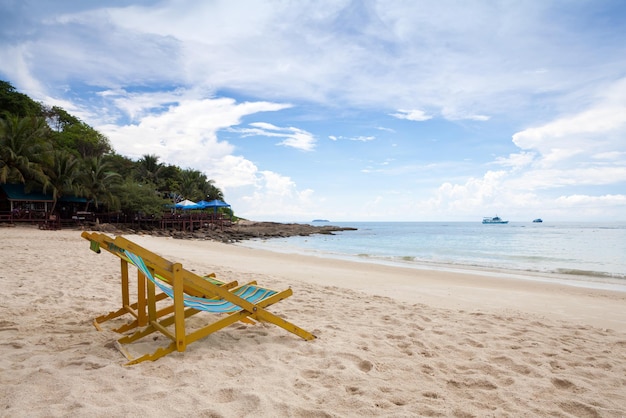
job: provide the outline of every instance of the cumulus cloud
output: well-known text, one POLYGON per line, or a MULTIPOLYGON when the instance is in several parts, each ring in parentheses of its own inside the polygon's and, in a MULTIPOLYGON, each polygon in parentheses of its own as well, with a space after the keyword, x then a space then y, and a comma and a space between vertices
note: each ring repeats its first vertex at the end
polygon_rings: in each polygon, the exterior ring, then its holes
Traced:
POLYGON ((432 206, 446 211, 487 208, 516 208, 520 211, 525 209, 580 207, 580 211, 593 216, 595 208, 605 206, 617 217, 616 208, 624 205, 626 194, 604 194, 595 196, 578 192, 581 188, 626 184, 626 162, 623 157, 626 153, 626 95, 624 81, 620 80, 610 89, 599 94, 595 102, 579 112, 557 118, 550 122, 515 133, 512 138, 513 143, 520 148, 520 152, 511 154, 507 157, 496 157, 493 163, 506 169, 497 171, 487 171, 482 178, 471 177, 465 183, 455 184, 447 182, 438 187, 436 198, 428 200, 432 206), (562 194, 561 189, 569 190, 572 194, 562 194))
MULTIPOLYGON (((296 204, 311 205, 312 189, 299 190, 294 177, 254 165, 252 156, 237 156, 235 146, 219 136, 224 130, 261 143, 273 137, 274 145, 321 153, 316 162, 326 160, 317 147, 316 135, 335 141, 323 144, 336 155, 351 155, 350 141, 360 141, 359 149, 372 151, 360 161, 396 155, 400 161, 375 172, 387 176, 381 189, 372 190, 373 175, 363 184, 351 183, 350 188, 378 195, 392 183, 408 193, 414 165, 447 164, 447 171, 419 170, 419 181, 428 182, 434 197, 418 201, 436 212, 445 207, 448 215, 496 206, 555 204, 556 199, 593 195, 580 189, 581 185, 618 187, 625 181, 626 129, 626 79, 611 81, 624 76, 623 29, 620 25, 600 30, 590 17, 596 4, 586 3, 567 13, 556 13, 553 4, 535 2, 472 4, 428 3, 333 0, 290 2, 164 0, 157 2, 115 2, 115 7, 60 0, 52 6, 41 0, 35 8, 15 4, 21 20, 4 18, 0 72, 37 100, 60 105, 106 134, 118 151, 135 158, 147 153, 159 155, 166 162, 200 169, 235 196, 253 195, 255 201, 265 203, 270 196, 297 212, 296 204), (437 117, 437 123, 413 124, 410 128, 432 137, 432 149, 407 148, 406 121, 424 122, 437 117), (257 122, 241 127, 244 116, 293 108, 289 123, 257 122), (441 148, 444 136, 468 135, 466 153, 441 148), (376 139, 371 130, 394 132, 394 144, 376 139), (501 140, 518 149, 512 151, 491 138, 498 129, 501 140), (505 150, 486 162, 490 150, 505 150), (335 125, 319 126, 334 118, 335 125)), ((620 194, 601 191, 605 203, 618 202, 620 194)))
POLYGON ((167 162, 185 166, 201 167, 216 158, 220 158, 232 152, 233 148, 230 144, 218 140, 216 133, 220 130, 239 124, 243 116, 256 113, 283 109, 286 105, 264 102, 251 102, 237 103, 232 99, 227 98, 207 99, 193 99, 181 97, 177 94, 169 95, 162 94, 156 95, 109 95, 109 99, 117 103, 120 109, 128 111, 138 121, 124 125, 106 124, 97 127, 109 137, 115 149, 121 150, 129 156, 137 157, 147 154, 155 154, 161 156, 167 162), (161 108, 154 113, 154 108, 161 108))
POLYGON ((626 153, 626 85, 624 80, 620 80, 600 93, 593 104, 577 113, 560 117, 543 125, 523 130, 513 135, 513 143, 524 151, 517 154, 513 154, 507 159, 499 159, 498 163, 520 166, 526 166, 527 170, 521 174, 515 186, 520 187, 524 184, 545 188, 554 188, 577 185, 606 185, 626 182, 626 162, 623 158, 626 153))
POLYGON ((458 109, 453 109, 449 107, 444 107, 441 112, 443 117, 448 120, 455 121, 464 120, 483 121, 481 122, 487 121, 491 118, 487 115, 475 114, 467 110, 463 110, 459 111, 458 109))
POLYGON ((591 155, 617 151, 622 152, 626 151, 626 143, 623 139, 626 133, 626 77, 601 88, 591 104, 587 108, 575 113, 564 115, 548 123, 518 132, 513 135, 513 142, 520 148, 526 150, 537 150, 545 157, 555 161, 560 161, 577 154, 591 155), (563 152, 570 149, 569 153, 563 152))
POLYGON ((332 135, 328 137, 333 141, 344 140, 352 141, 365 142, 373 141, 377 138, 374 136, 358 136, 354 137, 336 136, 332 135))
POLYGON ((299 220, 309 218, 313 209, 318 208, 319 203, 313 200, 314 193, 312 189, 299 190, 295 182, 290 178, 271 171, 258 171, 255 183, 241 190, 232 191, 240 203, 238 210, 243 214, 254 213, 256 219, 280 219, 288 216, 290 220, 299 220))
POLYGON ((433 118, 431 116, 427 115, 424 111, 420 110, 406 110, 400 109, 395 113, 390 115, 399 119, 404 119, 414 121, 425 121, 433 118))
POLYGON ((297 149, 304 151, 311 151, 315 148, 316 142, 314 135, 302 129, 291 127, 279 127, 269 123, 260 122, 250 123, 251 128, 240 128, 232 130, 241 134, 245 137, 250 136, 259 136, 279 138, 283 138, 284 139, 276 144, 297 149))

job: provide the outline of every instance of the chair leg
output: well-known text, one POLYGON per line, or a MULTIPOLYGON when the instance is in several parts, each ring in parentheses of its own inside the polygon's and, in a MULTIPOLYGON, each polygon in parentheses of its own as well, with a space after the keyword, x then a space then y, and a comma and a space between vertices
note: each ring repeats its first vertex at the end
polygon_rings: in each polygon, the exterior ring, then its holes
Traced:
POLYGON ((125 365, 126 366, 134 365, 146 361, 154 361, 176 350, 176 343, 172 342, 169 346, 160 348, 154 352, 150 354, 146 354, 140 357, 134 358, 120 343, 116 344, 119 351, 129 360, 125 365))

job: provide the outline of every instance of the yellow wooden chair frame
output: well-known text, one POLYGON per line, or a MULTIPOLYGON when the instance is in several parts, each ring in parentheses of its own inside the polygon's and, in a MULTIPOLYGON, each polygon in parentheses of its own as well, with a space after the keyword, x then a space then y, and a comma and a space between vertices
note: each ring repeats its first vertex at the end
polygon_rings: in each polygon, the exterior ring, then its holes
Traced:
MULTIPOLYGON (((131 335, 125 336, 117 341, 121 344, 129 344, 153 333, 158 332, 169 338, 172 342, 168 347, 157 349, 154 353, 144 355, 135 359, 126 350, 122 350, 129 360, 128 365, 148 360, 156 360, 174 351, 182 352, 190 344, 240 320, 252 319, 272 323, 306 340, 311 340, 316 338, 313 334, 266 310, 266 308, 294 294, 290 288, 279 292, 271 291, 268 297, 252 302, 237 295, 237 288, 228 288, 212 282, 183 268, 181 263, 173 263, 119 235, 114 239, 83 233, 83 237, 92 241, 92 249, 97 250, 95 242, 100 244, 105 243, 107 249, 122 258, 122 286, 123 308, 106 316, 116 317, 123 314, 140 311, 140 305, 134 308, 129 304, 128 291, 128 263, 137 266, 139 286, 145 286, 146 292, 145 296, 147 315, 145 327, 131 335), (197 305, 191 305, 190 298, 212 302, 222 301, 236 306, 236 310, 205 326, 187 333, 185 319, 205 309, 196 309, 197 305), (157 309, 158 296, 155 289, 167 285, 173 300, 173 305, 167 308, 167 312, 157 309), (167 327, 174 326, 173 332, 167 327)), ((137 326, 143 326, 137 317, 137 326)))
MULTIPOLYGON (((92 233, 84 231, 81 235, 85 239, 90 240, 90 249, 98 254, 103 249, 120 258, 121 278, 121 285, 122 305, 119 309, 100 316, 94 319, 93 323, 96 328, 101 331, 102 329, 101 325, 105 322, 122 316, 128 314, 135 318, 134 320, 112 330, 119 333, 126 332, 134 328, 148 325, 147 308, 146 283, 146 277, 138 272, 136 290, 137 296, 137 300, 131 304, 128 259, 118 247, 114 243, 114 238, 105 234, 94 232, 92 233)), ((238 281, 233 281, 226 283, 217 280, 214 272, 202 277, 228 289, 232 289, 238 286, 238 281)), ((173 311, 173 305, 157 310, 157 316, 160 317, 168 314, 173 311)), ((162 292, 155 296, 157 302, 166 299, 167 295, 162 292)), ((196 290, 187 288, 185 292, 189 294, 200 295, 196 290)))

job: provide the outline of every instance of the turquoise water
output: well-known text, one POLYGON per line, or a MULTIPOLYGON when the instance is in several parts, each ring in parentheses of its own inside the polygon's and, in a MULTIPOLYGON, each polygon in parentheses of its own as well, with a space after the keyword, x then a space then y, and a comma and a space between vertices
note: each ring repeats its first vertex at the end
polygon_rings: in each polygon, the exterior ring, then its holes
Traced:
POLYGON ((331 235, 321 235, 250 241, 241 245, 281 252, 297 253, 423 268, 481 269, 551 275, 579 280, 582 276, 590 281, 613 283, 626 286, 626 223, 532 223, 512 222, 505 225, 486 225, 476 222, 342 222, 330 224, 335 226, 356 227, 357 231, 344 231, 331 235))

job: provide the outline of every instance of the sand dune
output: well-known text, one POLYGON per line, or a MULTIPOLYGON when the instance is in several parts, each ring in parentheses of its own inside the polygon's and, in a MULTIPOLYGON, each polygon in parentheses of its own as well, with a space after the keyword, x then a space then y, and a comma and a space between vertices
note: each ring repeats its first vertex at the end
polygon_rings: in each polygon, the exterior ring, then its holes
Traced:
MULTIPOLYGON (((183 262, 186 268, 202 273, 215 272, 220 279, 245 281, 253 280, 278 289, 292 287, 295 295, 270 308, 274 312, 313 332, 319 339, 306 342, 272 325, 236 324, 189 346, 187 351, 127 368, 113 341, 120 337, 109 328, 99 333, 91 323, 94 317, 119 307, 119 260, 109 254, 94 254, 78 231, 45 231, 25 227, 0 229, 0 281, 3 297, 0 303, 0 417, 88 416, 301 417, 342 417, 365 416, 407 417, 424 416, 483 417, 493 416, 626 417, 626 292, 587 289, 487 275, 404 269, 266 252, 212 242, 188 241, 142 236, 128 237, 168 258, 183 262)), ((133 346, 136 351, 148 350, 163 342, 162 337, 133 346)))

